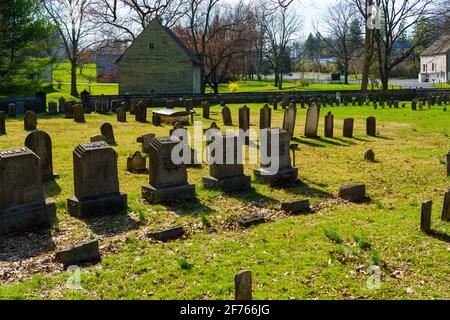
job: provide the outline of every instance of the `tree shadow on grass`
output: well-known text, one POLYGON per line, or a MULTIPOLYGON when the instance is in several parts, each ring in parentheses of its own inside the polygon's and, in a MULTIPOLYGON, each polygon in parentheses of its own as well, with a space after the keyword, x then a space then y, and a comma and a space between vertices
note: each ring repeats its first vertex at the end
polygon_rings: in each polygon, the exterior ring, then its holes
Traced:
POLYGON ((98 235, 104 235, 102 236, 121 234, 129 231, 139 229, 140 223, 134 220, 127 214, 119 214, 117 215, 112 215, 97 217, 83 219, 92 231, 98 235))
POLYGON ((371 141, 363 138, 354 137, 351 139, 357 140, 355 141, 365 142, 369 142, 371 141))
POLYGON ((50 229, 40 231, 16 233, 0 237, 0 261, 9 262, 15 262, 20 261, 53 251, 56 247, 52 237, 50 229))
POLYGON ((44 187, 46 196, 51 197, 55 197, 61 194, 62 189, 61 188, 55 179, 50 180, 46 181, 45 182, 44 187))
MULTIPOLYGON (((333 196, 332 194, 316 187, 312 183, 308 183, 307 181, 298 180, 293 183, 285 187, 280 187, 276 189, 282 189, 288 194, 295 196, 299 196, 299 195, 307 197, 318 198, 332 198, 333 196)), ((323 188, 328 186, 324 184, 314 184, 317 186, 323 188)))
MULTIPOLYGON (((273 198, 267 196, 260 193, 253 187, 252 187, 247 191, 236 193, 226 193, 227 196, 230 197, 237 199, 245 203, 259 202, 266 203, 274 203, 279 202, 273 198)), ((256 183, 254 182, 252 181, 252 183, 256 183)))
POLYGON ((351 143, 342 139, 334 138, 324 138, 319 136, 314 138, 297 137, 293 137, 292 140, 301 144, 304 144, 313 147, 327 147, 324 144, 339 146, 347 146, 351 143))
POLYGON ((395 139, 380 135, 378 135, 373 137, 374 138, 388 140, 395 140, 395 139))
POLYGON ((175 201, 168 204, 163 204, 167 209, 174 212, 178 215, 193 215, 208 214, 214 211, 214 210, 205 204, 201 202, 199 198, 195 197, 194 199, 188 199, 175 201))
POLYGON ((427 234, 430 236, 438 240, 448 243, 450 243, 450 236, 445 233, 439 231, 433 230, 432 230, 427 234))

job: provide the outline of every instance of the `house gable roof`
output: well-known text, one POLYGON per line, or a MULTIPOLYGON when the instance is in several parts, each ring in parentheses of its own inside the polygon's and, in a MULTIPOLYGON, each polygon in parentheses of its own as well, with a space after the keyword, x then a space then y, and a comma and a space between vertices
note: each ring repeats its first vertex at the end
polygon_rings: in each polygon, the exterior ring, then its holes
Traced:
POLYGON ((118 63, 119 63, 124 55, 126 54, 128 50, 139 38, 148 28, 152 28, 154 24, 156 24, 160 26, 168 35, 183 51, 186 55, 194 64, 199 65, 203 65, 203 63, 200 58, 191 51, 184 43, 181 39, 178 38, 170 28, 162 26, 162 25, 157 19, 153 19, 148 25, 136 38, 124 52, 113 62, 118 63))
POLYGON ((435 55, 439 54, 443 54, 447 53, 450 49, 450 35, 445 35, 441 37, 436 41, 420 55, 424 56, 435 55))

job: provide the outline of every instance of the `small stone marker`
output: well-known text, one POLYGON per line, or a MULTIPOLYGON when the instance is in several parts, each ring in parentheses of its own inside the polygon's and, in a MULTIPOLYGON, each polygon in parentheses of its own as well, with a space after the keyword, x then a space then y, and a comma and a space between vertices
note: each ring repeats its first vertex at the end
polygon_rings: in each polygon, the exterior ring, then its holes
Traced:
POLYGON ((366 189, 364 184, 349 184, 351 185, 341 186, 339 189, 339 197, 342 199, 347 200, 351 202, 363 202, 366 198, 366 189))
POLYGON ((10 103, 8 106, 8 117, 11 118, 15 118, 16 116, 16 104, 14 103, 10 103))
POLYGON ((101 133, 105 138, 107 143, 110 145, 116 145, 113 128, 111 124, 109 123, 104 123, 101 127, 100 129, 101 133))
POLYGON ((184 227, 180 226, 181 227, 176 227, 168 229, 152 232, 148 234, 148 237, 152 238, 158 241, 165 242, 178 239, 182 237, 185 233, 184 227))
POLYGON ((244 215, 238 218, 237 223, 243 228, 248 228, 252 226, 258 225, 264 223, 265 223, 265 218, 262 216, 254 214, 250 214, 248 215, 244 215))
POLYGON ((348 119, 344 119, 343 132, 343 137, 350 138, 354 137, 353 136, 354 119, 352 118, 346 118, 348 119))
POLYGON ((244 301, 252 300, 252 274, 250 270, 244 270, 235 274, 235 300, 246 300, 244 301))
POLYGON ((73 117, 75 122, 80 123, 85 123, 85 114, 83 106, 80 104, 78 104, 73 107, 73 117))
POLYGON ((119 185, 117 167, 117 154, 111 146, 104 142, 78 144, 73 153, 74 181, 74 188, 75 196, 67 199, 69 214, 78 217, 88 217, 126 213, 127 205, 127 195, 119 191, 119 185))
POLYGON ((294 104, 289 104, 288 108, 285 109, 284 114, 283 122, 283 126, 282 128, 287 131, 291 138, 294 136, 295 127, 297 110, 294 104))
POLYGON ((140 152, 138 151, 137 151, 127 159, 127 171, 131 173, 141 173, 146 172, 146 157, 142 156, 140 152))
POLYGON ((140 143, 141 143, 142 147, 141 148, 142 152, 147 153, 149 153, 150 149, 150 142, 155 138, 155 134, 149 133, 150 134, 145 134, 140 137, 137 138, 137 142, 140 143))
POLYGON ((210 118, 210 105, 208 101, 203 101, 202 104, 202 114, 203 118, 208 119, 210 118))
POLYGON ((324 131, 325 137, 329 138, 333 138, 334 124, 334 117, 331 112, 330 110, 327 115, 325 117, 325 127, 324 131))
POLYGON ((147 108, 146 104, 142 101, 140 101, 136 104, 135 109, 135 121, 138 122, 144 123, 147 122, 147 108))
POLYGON ((117 110, 117 121, 120 122, 125 122, 127 121, 127 117, 126 110, 124 106, 120 106, 117 110))
MULTIPOLYGON (((245 104, 243 107, 239 108, 239 128, 245 133, 249 130, 250 126, 250 110, 245 104)), ((248 145, 249 143, 249 135, 245 136, 245 144, 248 145)))
POLYGON ((64 104, 64 118, 70 119, 73 118, 73 110, 74 102, 72 101, 65 101, 64 104))
POLYGON ((98 263, 101 259, 99 248, 99 244, 98 240, 91 240, 86 242, 80 243, 70 247, 59 250, 56 253, 56 259, 62 263, 65 268, 72 265, 76 265, 86 263, 98 263))
POLYGON ((417 109, 417 102, 414 98, 411 103, 411 109, 414 111, 418 110, 417 109))
POLYGON ((233 125, 232 121, 231 112, 229 108, 230 107, 224 106, 221 111, 222 115, 223 124, 226 126, 231 126, 233 125))
POLYGON ((0 135, 5 135, 6 133, 6 127, 5 116, 5 112, 1 111, 0 112, 0 135))
POLYGON ((432 200, 428 200, 424 202, 423 201, 421 208, 421 231, 428 233, 431 231, 431 224, 432 204, 432 200))
POLYGON ((90 137, 90 142, 106 142, 106 138, 105 136, 100 134, 101 135, 95 135, 90 137))
POLYGON ((375 162, 375 155, 372 149, 367 149, 364 154, 364 160, 368 162, 375 162))
POLYGON ((441 220, 446 221, 450 221, 450 186, 447 192, 446 192, 444 196, 443 207, 441 218, 441 220))
POLYGON ((271 109, 268 104, 265 104, 260 110, 260 129, 264 129, 272 127, 271 126, 271 109))
POLYGON ((24 129, 27 131, 31 131, 36 130, 37 126, 37 117, 35 112, 30 110, 26 112, 25 111, 24 122, 24 129))
POLYGON ((50 137, 47 133, 43 131, 38 130, 32 132, 26 137, 25 142, 25 146, 34 152, 40 159, 41 175, 43 180, 52 180, 55 176, 53 172, 52 157, 52 142, 50 137))
POLYGON ((301 214, 310 213, 311 211, 310 203, 308 199, 304 199, 306 200, 298 200, 283 202, 281 205, 281 210, 294 214, 301 214))
POLYGON ((368 136, 372 136, 375 137, 376 135, 376 118, 374 117, 368 117, 366 120, 366 133, 368 136))
POLYGON ((48 103, 48 114, 50 115, 54 115, 58 113, 57 107, 57 103, 53 101, 49 102, 48 103))
POLYGON ((305 127, 305 137, 313 138, 317 137, 318 126, 319 122, 320 108, 318 104, 317 103, 313 103, 307 110, 306 122, 305 127))

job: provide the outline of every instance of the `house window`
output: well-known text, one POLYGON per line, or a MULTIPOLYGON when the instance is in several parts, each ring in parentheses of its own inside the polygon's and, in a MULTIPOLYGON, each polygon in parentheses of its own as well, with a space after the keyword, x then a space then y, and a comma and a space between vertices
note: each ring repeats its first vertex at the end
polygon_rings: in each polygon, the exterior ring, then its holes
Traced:
POLYGON ((436 64, 432 63, 432 71, 435 71, 435 65, 436 64))
POLYGON ((426 72, 426 64, 423 64, 423 72, 426 72))
POLYGON ((154 44, 155 43, 151 42, 149 44, 149 49, 152 50, 154 49, 154 44))

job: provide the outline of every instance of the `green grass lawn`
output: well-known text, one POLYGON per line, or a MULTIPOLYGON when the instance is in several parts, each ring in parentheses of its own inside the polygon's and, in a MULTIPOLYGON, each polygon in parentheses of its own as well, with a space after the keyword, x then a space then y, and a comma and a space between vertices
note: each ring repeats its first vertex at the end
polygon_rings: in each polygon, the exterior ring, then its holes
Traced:
MULTIPOLYGON (((306 109, 298 109, 294 142, 301 146, 295 157, 301 184, 277 189, 253 182, 251 192, 231 196, 201 188, 201 177, 209 174, 208 166, 204 164, 201 169, 188 169, 189 182, 196 184, 197 201, 183 203, 178 206, 148 205, 141 200, 140 187, 148 182, 148 175, 126 173, 126 158, 140 148, 135 138, 150 131, 161 137, 169 134, 169 126, 155 127, 150 124, 136 123, 130 115, 127 123, 118 123, 114 115, 86 114, 86 124, 81 124, 56 116, 38 115, 38 128, 49 133, 53 140, 53 165, 60 178, 45 184, 47 197, 56 201, 59 222, 51 231, 51 239, 44 233, 33 233, 0 239, 0 299, 232 299, 234 292, 234 273, 247 268, 253 271, 254 299, 446 299, 450 298, 449 277, 450 225, 440 220, 443 196, 450 182, 445 173, 445 156, 450 148, 449 130, 450 114, 441 107, 412 112, 408 103, 405 109, 374 109, 370 107, 336 107, 322 108, 319 132, 323 134, 323 118, 329 110, 335 115, 335 138, 308 139, 302 137, 305 123, 306 109), (82 220, 67 215, 66 198, 73 194, 72 152, 76 145, 99 133, 100 125, 105 122, 112 123, 118 145, 114 147, 118 154, 118 168, 121 191, 128 194, 128 215, 82 220), (65 283, 70 275, 53 262, 53 249, 91 238, 100 238, 102 258, 101 264, 82 268, 82 290, 67 289, 65 283), (349 204, 336 199, 339 186, 353 182, 365 182, 371 202, 363 204, 349 204), (186 238, 167 243, 157 243, 146 236, 150 231, 184 224, 187 231, 186 238), (310 198, 315 211, 312 215, 291 216, 279 211, 280 201, 310 198), (432 229, 436 232, 433 237, 419 231, 421 201, 433 199, 432 229), (263 214, 270 222, 245 230, 236 228, 233 222, 236 216, 252 213, 263 214), (367 289, 368 267, 375 264, 381 267, 381 289, 367 289), (355 118, 355 138, 342 138, 342 122, 347 117, 355 118), (376 116, 379 137, 368 137, 365 133, 365 118, 369 116, 376 116), (363 153, 368 147, 374 149, 377 163, 363 162, 363 153)), ((0 150, 23 145, 27 133, 23 129, 23 118, 6 120, 7 135, 0 137, 0 150)), ((218 105, 211 108, 211 119, 203 122, 204 129, 214 120, 224 131, 218 105)), ((250 104, 252 128, 258 128, 260 104, 250 104)), ((283 110, 272 111, 272 127, 278 127, 282 124, 283 110)), ((234 124, 238 123, 238 105, 231 105, 234 124)), ((249 176, 257 165, 245 165, 245 171, 249 176)), ((201 121, 201 110, 197 109, 195 120, 201 121)))

